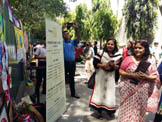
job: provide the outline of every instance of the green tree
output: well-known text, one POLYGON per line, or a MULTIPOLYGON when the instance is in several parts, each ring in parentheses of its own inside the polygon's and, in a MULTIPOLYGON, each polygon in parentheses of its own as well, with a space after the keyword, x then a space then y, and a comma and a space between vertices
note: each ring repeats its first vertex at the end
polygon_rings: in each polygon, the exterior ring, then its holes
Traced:
MULTIPOLYGON (((108 38, 115 37, 116 31, 118 24, 117 18, 114 16, 112 10, 109 5, 109 1, 105 0, 93 0, 93 5, 92 10, 88 10, 86 5, 85 4, 81 4, 76 7, 75 12, 76 13, 70 14, 62 19, 61 22, 62 23, 70 21, 77 21, 79 25, 79 28, 81 32, 81 39, 84 40, 102 40, 104 41, 108 39, 108 38)), ((75 35, 74 32, 73 35, 75 35)), ((70 32, 72 31, 71 29, 70 32)))
MULTIPOLYGON (((66 23, 69 22, 74 22, 75 20, 75 12, 69 12, 69 13, 64 15, 60 20, 59 18, 59 22, 62 26, 66 21, 66 23)), ((65 28, 66 31, 68 31, 71 37, 71 39, 74 39, 75 37, 75 32, 74 28, 68 28, 70 29, 65 28)))
POLYGON ((81 32, 81 40, 89 40, 91 35, 90 32, 90 27, 91 29, 90 23, 90 19, 89 21, 90 17, 89 15, 90 13, 87 8, 86 4, 81 4, 77 6, 75 10, 76 16, 75 17, 75 21, 78 22, 78 25, 81 32))
MULTIPOLYGON (((65 22, 74 22, 74 21, 78 23, 79 28, 81 32, 81 40, 89 40, 91 37, 90 28, 91 30, 90 18, 89 14, 91 14, 90 11, 88 11, 86 4, 81 4, 77 6, 75 10, 75 11, 65 15, 63 18, 64 19, 61 19, 60 23, 63 24, 65 22)), ((70 30, 66 30, 69 31, 71 36, 72 36, 72 39, 75 38, 75 32, 73 28, 68 29, 70 30)))
POLYGON ((45 16, 50 17, 52 19, 56 19, 56 17, 67 13, 65 4, 63 0, 15 0, 11 2, 13 4, 11 4, 14 11, 14 15, 19 19, 21 20, 23 24, 23 28, 29 32, 34 36, 31 37, 35 37, 35 38, 40 36, 45 35, 45 16))
POLYGON ((109 3, 110 3, 109 1, 105 0, 93 0, 93 7, 92 9, 93 13, 93 17, 92 34, 94 39, 97 40, 102 40, 104 41, 108 39, 109 38, 115 37, 116 31, 118 24, 118 22, 116 16, 113 15, 113 12, 111 8, 109 3))
POLYGON ((139 39, 146 39, 151 43, 154 32, 154 30, 156 26, 157 12, 156 12, 158 5, 158 0, 126 0, 126 2, 123 11, 124 15, 126 19, 126 26, 127 36, 128 38, 132 37, 134 40, 139 39))

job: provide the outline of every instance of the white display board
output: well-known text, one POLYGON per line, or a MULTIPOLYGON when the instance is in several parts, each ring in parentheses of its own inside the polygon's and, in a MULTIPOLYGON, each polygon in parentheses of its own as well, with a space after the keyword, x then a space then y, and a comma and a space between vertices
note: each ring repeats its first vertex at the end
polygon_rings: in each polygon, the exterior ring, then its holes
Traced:
POLYGON ((66 103, 65 84, 65 79, 64 74, 65 76, 64 69, 64 64, 63 47, 63 43, 61 26, 57 23, 50 20, 46 19, 46 58, 47 66, 46 64, 47 71, 46 69, 47 79, 47 83, 46 106, 46 122, 53 122, 55 121, 62 115, 66 108, 66 103))

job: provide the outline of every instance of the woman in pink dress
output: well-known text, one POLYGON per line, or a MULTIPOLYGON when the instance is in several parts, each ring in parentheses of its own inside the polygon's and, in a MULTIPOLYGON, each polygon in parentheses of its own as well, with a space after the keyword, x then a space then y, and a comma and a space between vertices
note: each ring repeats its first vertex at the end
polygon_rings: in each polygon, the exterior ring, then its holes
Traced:
MULTIPOLYGON (((144 40, 138 40, 140 41, 136 41, 133 55, 125 58, 122 63, 119 71, 121 76, 121 80, 119 85, 120 97, 121 98, 118 118, 118 122, 145 122, 146 120, 145 114, 146 114, 147 107, 148 103, 150 108, 154 111, 156 111, 157 110, 158 102, 152 106, 148 102, 149 97, 152 96, 153 90, 155 87, 159 82, 157 69, 155 65, 150 63, 148 58, 150 54, 148 42, 144 40)), ((155 98, 159 99, 159 95, 155 94, 158 96, 155 98)), ((159 93, 161 92, 156 92, 159 93)))

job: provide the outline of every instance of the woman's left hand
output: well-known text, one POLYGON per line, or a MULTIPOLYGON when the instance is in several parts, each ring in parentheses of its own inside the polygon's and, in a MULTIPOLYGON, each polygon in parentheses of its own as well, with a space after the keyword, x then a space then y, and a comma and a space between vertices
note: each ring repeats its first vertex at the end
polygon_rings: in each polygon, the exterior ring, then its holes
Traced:
POLYGON ((140 77, 140 79, 144 79, 142 80, 147 79, 148 79, 148 75, 142 72, 137 72, 137 73, 140 77))
POLYGON ((155 75, 150 76, 142 72, 138 72, 138 76, 139 74, 140 76, 143 80, 154 80, 158 77, 155 75))

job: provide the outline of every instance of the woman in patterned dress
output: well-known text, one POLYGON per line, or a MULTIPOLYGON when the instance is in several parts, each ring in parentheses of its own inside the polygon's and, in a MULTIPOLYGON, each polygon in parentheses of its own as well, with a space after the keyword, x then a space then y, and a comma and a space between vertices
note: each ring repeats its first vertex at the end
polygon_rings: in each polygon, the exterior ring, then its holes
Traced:
POLYGON ((118 51, 117 45, 117 41, 114 39, 109 39, 106 44, 104 49, 106 50, 104 51, 102 50, 98 52, 98 55, 96 55, 93 62, 96 72, 95 80, 95 84, 93 90, 89 104, 90 104, 90 107, 96 110, 96 117, 98 118, 103 117, 100 115, 102 115, 101 113, 103 110, 106 111, 111 118, 114 118, 114 114, 116 110, 116 106, 115 89, 115 69, 119 68, 120 67, 116 64, 117 62, 121 57, 121 56, 118 51))
MULTIPOLYGON (((144 62, 149 63, 148 60, 149 54, 150 56, 149 46, 147 42, 148 41, 142 40, 138 40, 140 41, 136 41, 134 49, 134 54, 125 58, 122 63, 119 71, 121 76, 121 80, 119 85, 120 97, 121 99, 119 112, 118 117, 118 122, 144 122, 146 121, 146 117, 145 117, 149 96, 151 96, 153 91, 153 87, 156 82, 159 82, 157 69, 155 64, 150 64, 145 73, 141 72, 135 72, 138 66, 138 64, 142 61, 146 61, 144 62), (140 82, 136 83, 136 84, 132 82, 132 78, 136 79, 140 82)), ((157 107, 153 107, 152 110, 155 109, 153 110, 157 109, 157 107)))

